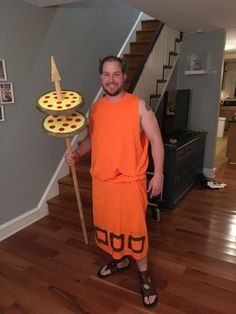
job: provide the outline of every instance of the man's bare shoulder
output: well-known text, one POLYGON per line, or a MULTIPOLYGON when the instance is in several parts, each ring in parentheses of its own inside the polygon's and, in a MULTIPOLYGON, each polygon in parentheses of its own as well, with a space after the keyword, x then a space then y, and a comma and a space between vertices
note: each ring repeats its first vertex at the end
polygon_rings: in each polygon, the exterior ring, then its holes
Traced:
POLYGON ((139 112, 141 115, 147 113, 147 112, 151 112, 152 110, 151 106, 148 104, 147 104, 145 100, 141 99, 139 99, 139 112))

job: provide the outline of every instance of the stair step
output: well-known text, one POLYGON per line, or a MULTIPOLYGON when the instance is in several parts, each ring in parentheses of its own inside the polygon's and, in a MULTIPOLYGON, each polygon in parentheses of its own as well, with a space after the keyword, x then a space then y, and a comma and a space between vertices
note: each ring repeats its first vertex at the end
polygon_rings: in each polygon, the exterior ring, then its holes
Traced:
POLYGON ((133 53, 139 53, 144 54, 149 44, 149 42, 133 42, 131 43, 130 44, 130 51, 131 55, 133 53))
MULTIPOLYGON (((78 181, 79 189, 81 197, 81 200, 89 204, 91 204, 91 198, 92 182, 91 177, 87 175, 87 176, 82 178, 81 176, 78 176, 78 181)), ((73 179, 71 175, 68 175, 58 180, 59 186, 59 191, 60 195, 67 197, 75 197, 75 191, 74 186, 73 179)))
POLYGON ((165 79, 158 79, 157 82, 158 85, 159 83, 162 84, 167 82, 167 80, 165 79))
POLYGON ((162 75, 162 79, 167 79, 168 76, 169 76, 170 70, 174 67, 171 65, 164 65, 163 68, 162 75), (168 75, 166 78, 166 72, 167 74, 168 75))
POLYGON ((143 54, 124 54, 124 58, 127 63, 128 63, 129 67, 136 66, 138 66, 139 65, 143 58, 143 54))
POLYGON ((158 94, 162 93, 162 91, 164 84, 168 81, 164 79, 158 79, 157 81, 156 90, 156 94, 158 94), (161 88, 160 86, 161 84, 161 88))
POLYGON ((137 67, 129 67, 129 69, 127 73, 127 79, 128 81, 132 81, 132 80, 135 75, 137 71, 137 67))
POLYGON ((151 94, 150 97, 150 99, 154 99, 155 98, 156 99, 162 96, 160 95, 162 94, 151 94))
POLYGON ((144 41, 150 41, 153 37, 155 33, 155 31, 153 30, 139 30, 141 31, 136 31, 136 41, 140 42, 142 41, 146 42, 144 41))
POLYGON ((182 42, 182 39, 181 38, 177 38, 176 37, 175 42, 178 43, 182 42))
POLYGON ((124 89, 127 91, 131 83, 131 81, 126 80, 124 85, 124 89))
POLYGON ((177 52, 171 51, 170 50, 169 55, 177 56, 179 54, 177 52))
POLYGON ((155 19, 151 19, 153 20, 143 20, 142 23, 142 29, 145 30, 156 30, 158 26, 160 23, 160 21, 155 19))
MULTIPOLYGON (((47 201, 49 212, 49 214, 56 218, 63 220, 68 221, 75 223, 80 224, 80 218, 76 199, 72 199, 61 196, 57 196, 47 201)), ((87 207, 83 204, 82 203, 84 217, 86 226, 87 225, 93 225, 93 222, 92 211, 90 207, 87 207)))
POLYGON ((169 65, 170 65, 174 64, 172 63, 174 60, 177 55, 178 57, 178 53, 173 51, 170 51, 169 54, 169 62, 168 60, 169 65))

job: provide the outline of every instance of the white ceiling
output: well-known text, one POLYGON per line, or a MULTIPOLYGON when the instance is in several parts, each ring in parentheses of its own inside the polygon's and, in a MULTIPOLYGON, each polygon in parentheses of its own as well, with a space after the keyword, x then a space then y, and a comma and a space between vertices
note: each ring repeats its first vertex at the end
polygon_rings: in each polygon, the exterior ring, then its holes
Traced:
MULTIPOLYGON (((227 29, 226 46, 232 49, 227 52, 236 51, 236 0, 206 0, 202 1, 190 0, 121 0, 123 1, 155 18, 159 19, 175 29, 186 32, 193 32, 202 30, 227 29)), ((87 0, 20 0, 38 6, 42 7, 55 5, 68 4, 74 2, 85 1, 87 0)))
POLYGON ((84 1, 82 0, 21 0, 21 1, 40 7, 46 7, 58 5, 67 4, 75 2, 84 1))

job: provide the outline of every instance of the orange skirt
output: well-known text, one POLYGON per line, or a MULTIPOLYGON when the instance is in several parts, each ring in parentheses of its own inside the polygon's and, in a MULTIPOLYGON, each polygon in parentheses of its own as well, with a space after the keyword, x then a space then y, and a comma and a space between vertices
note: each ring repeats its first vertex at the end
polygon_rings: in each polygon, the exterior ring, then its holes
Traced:
POLYGON ((110 254, 115 259, 119 259, 126 255, 130 255, 137 260, 141 259, 147 255, 148 247, 148 239, 145 214, 146 214, 147 203, 146 188, 146 179, 142 180, 127 182, 112 182, 100 180, 96 178, 93 178, 93 216, 95 228, 95 239, 98 246, 102 249, 110 254))

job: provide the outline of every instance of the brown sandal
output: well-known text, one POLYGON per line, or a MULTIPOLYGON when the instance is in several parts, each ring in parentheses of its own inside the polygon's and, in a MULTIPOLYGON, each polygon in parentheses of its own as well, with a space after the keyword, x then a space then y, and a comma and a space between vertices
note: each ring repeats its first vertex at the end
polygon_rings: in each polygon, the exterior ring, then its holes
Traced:
POLYGON ((131 263, 130 264, 130 260, 128 256, 124 256, 124 257, 118 260, 113 260, 107 264, 105 266, 106 268, 104 269, 104 265, 97 273, 97 276, 101 278, 105 278, 109 276, 124 270, 129 268, 131 263), (119 268, 118 265, 120 263, 124 260, 126 259, 127 258, 129 263, 128 264, 127 266, 119 268), (110 273, 106 275, 104 275, 100 272, 103 270, 103 268, 105 271, 110 270, 110 273))
POLYGON ((152 282, 151 281, 148 271, 139 271, 140 279, 140 288, 142 296, 143 303, 145 307, 152 307, 156 305, 158 301, 158 296, 155 288, 152 282), (153 303, 146 303, 145 301, 145 297, 149 297, 152 296, 156 296, 153 303))

